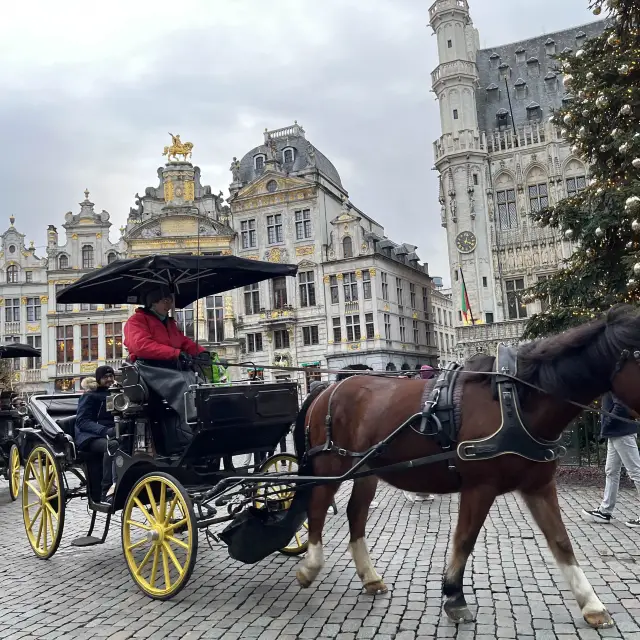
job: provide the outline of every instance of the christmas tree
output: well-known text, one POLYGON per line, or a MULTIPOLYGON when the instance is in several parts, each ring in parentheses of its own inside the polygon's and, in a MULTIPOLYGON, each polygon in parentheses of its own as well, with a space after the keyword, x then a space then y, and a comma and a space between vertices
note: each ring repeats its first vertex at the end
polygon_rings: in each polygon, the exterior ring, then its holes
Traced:
POLYGON ((610 13, 602 36, 588 40, 581 50, 557 56, 565 86, 573 98, 554 113, 550 121, 562 127, 562 136, 572 144, 572 153, 585 159, 589 166, 590 179, 585 189, 533 215, 534 224, 554 228, 577 245, 575 252, 558 273, 532 287, 527 294, 527 302, 536 299, 549 301, 548 309, 530 319, 523 337, 531 338, 555 333, 589 320, 617 303, 638 303, 640 299, 640 2, 636 0, 595 0, 591 6, 594 14, 610 13))

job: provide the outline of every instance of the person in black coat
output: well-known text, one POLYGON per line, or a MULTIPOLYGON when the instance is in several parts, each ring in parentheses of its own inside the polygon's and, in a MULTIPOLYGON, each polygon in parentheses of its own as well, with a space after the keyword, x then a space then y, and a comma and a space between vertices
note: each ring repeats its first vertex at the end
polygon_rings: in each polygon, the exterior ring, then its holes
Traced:
POLYGON ((107 450, 107 436, 114 437, 115 433, 115 424, 113 416, 106 408, 106 400, 109 393, 109 388, 114 384, 114 369, 108 366, 101 366, 96 369, 95 380, 89 378, 84 381, 87 390, 79 400, 75 426, 75 443, 80 451, 103 454, 101 492, 101 502, 109 503, 112 498, 110 494, 115 484, 115 474, 113 470, 112 459, 107 450))

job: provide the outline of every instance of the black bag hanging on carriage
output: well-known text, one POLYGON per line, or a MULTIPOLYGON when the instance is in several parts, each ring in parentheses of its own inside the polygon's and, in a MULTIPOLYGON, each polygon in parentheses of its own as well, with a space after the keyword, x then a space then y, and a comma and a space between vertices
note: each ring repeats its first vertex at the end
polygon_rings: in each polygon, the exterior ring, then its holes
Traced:
POLYGON ((308 491, 297 490, 289 508, 285 511, 273 511, 251 507, 241 513, 219 534, 219 538, 227 544, 229 555, 236 560, 249 564, 255 563, 287 546, 307 518, 308 491))

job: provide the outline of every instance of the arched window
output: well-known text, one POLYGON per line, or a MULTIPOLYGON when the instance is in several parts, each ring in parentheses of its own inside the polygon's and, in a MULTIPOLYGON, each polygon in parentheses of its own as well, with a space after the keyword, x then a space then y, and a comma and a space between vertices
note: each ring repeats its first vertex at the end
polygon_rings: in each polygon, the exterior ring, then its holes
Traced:
POLYGON ((283 150, 283 164, 289 164, 294 162, 294 157, 295 157, 293 148, 288 147, 283 150))
POLYGON ((107 255, 107 264, 110 264, 116 261, 117 259, 117 255, 114 253, 112 252, 107 255))
POLYGON ((69 260, 67 255, 63 254, 61 254, 58 259, 58 265, 59 269, 67 269, 69 266, 69 260))
POLYGON ((517 228, 519 223, 517 210, 515 185, 510 175, 506 173, 501 173, 495 181, 497 217, 500 229, 508 229, 517 228))
POLYGON ((254 158, 254 166, 256 171, 259 172, 263 171, 265 162, 265 156, 261 154, 260 155, 256 155, 254 158))
POLYGON ((94 268, 94 251, 92 245, 85 245, 82 249, 82 265, 83 269, 94 268))
POLYGON ((409 364, 405 362, 401 366, 401 370, 404 371, 409 371, 410 369, 410 368, 409 364))
POLYGON ((547 176, 545 171, 539 167, 534 166, 529 172, 527 176, 527 193, 529 201, 530 212, 535 213, 545 209, 549 204, 548 191, 547 176))
POLYGON ((347 259, 353 257, 353 247, 352 240, 350 236, 346 236, 343 240, 343 258, 347 259))
POLYGON ((18 267, 15 265, 10 265, 7 269, 7 283, 17 283, 18 281, 18 267))
POLYGON ((386 371, 396 371, 396 367, 394 363, 390 362, 386 365, 386 371))

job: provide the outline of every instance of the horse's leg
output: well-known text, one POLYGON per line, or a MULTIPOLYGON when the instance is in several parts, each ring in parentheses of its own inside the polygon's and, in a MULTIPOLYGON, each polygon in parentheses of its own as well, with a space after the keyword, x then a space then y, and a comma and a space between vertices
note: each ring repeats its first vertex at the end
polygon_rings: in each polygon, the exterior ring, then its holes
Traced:
POLYGON ((614 626, 614 622, 603 604, 598 598, 583 571, 579 566, 575 557, 569 537, 562 519, 557 496, 555 480, 541 489, 530 493, 523 493, 523 497, 535 520, 544 535, 550 548, 574 595, 584 618, 589 625, 595 628, 608 628, 614 626))
POLYGON ((442 590, 446 600, 444 606, 445 613, 455 623, 471 622, 475 619, 468 608, 463 592, 463 579, 467 561, 474 547, 481 528, 497 494, 492 487, 485 485, 479 485, 472 488, 466 488, 461 491, 458 519, 454 537, 452 554, 444 576, 442 590))
POLYGON ((324 557, 322 543, 322 533, 327 512, 340 485, 332 483, 327 485, 317 486, 312 489, 308 507, 308 529, 309 543, 308 550, 298 569, 296 576, 299 583, 302 587, 309 587, 315 579, 324 565, 324 557))
POLYGON ((349 550, 356 566, 356 571, 362 582, 367 594, 372 595, 387 593, 387 588, 373 565, 366 544, 365 531, 369 507, 375 495, 377 484, 377 478, 371 476, 355 480, 347 509, 350 532, 349 550))

